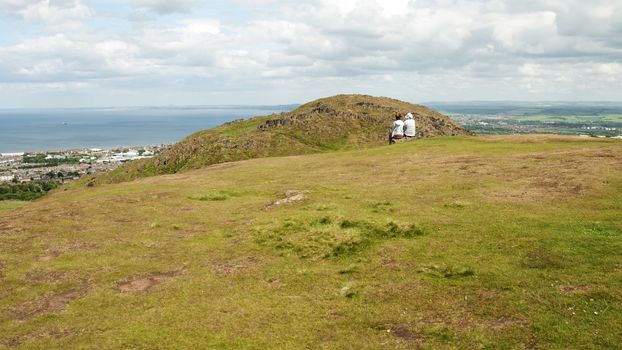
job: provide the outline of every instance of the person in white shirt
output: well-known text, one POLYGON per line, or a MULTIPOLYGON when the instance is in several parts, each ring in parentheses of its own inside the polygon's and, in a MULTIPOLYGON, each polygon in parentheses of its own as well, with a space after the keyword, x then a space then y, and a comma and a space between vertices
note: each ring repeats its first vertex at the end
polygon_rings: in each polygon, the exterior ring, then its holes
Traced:
POLYGON ((413 113, 408 113, 405 118, 403 130, 404 130, 404 135, 406 139, 414 139, 416 136, 416 123, 412 114, 413 113))
POLYGON ((404 123, 401 119, 401 115, 397 114, 396 113, 395 120, 395 121, 392 126, 390 136, 390 144, 397 142, 394 140, 399 140, 404 138, 404 123))

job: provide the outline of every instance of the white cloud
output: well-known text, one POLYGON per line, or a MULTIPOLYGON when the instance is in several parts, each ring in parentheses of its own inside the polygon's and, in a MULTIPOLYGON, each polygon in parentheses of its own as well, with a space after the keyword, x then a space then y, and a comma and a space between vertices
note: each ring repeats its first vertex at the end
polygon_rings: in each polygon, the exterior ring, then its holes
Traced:
MULTIPOLYGON (((115 19, 105 18, 79 0, 49 0, 33 1, 7 0, 0 3, 0 11, 23 20, 24 25, 40 22, 45 28, 36 35, 0 47, 0 80, 16 84, 32 84, 33 89, 41 89, 43 83, 66 87, 67 94, 83 84, 107 96, 115 91, 131 91, 133 96, 153 94, 153 90, 186 92, 188 96, 244 93, 259 99, 270 91, 284 103, 303 95, 302 100, 335 92, 365 92, 396 96, 412 100, 429 99, 502 98, 506 99, 572 97, 622 96, 622 90, 614 85, 622 79, 622 5, 617 1, 598 0, 588 3, 575 0, 526 0, 522 2, 495 0, 468 1, 464 0, 346 0, 338 2, 325 0, 298 1, 288 0, 230 0, 248 11, 235 15, 217 11, 216 0, 209 12, 197 10, 207 2, 192 1, 129 0, 135 9, 151 20, 134 22, 126 20, 130 13, 121 14, 115 19), (163 20, 155 14, 178 13, 163 20)), ((260 99, 247 103, 269 103, 260 99)))
POLYGON ((177 0, 173 1, 169 0, 129 0, 130 4, 136 7, 141 8, 148 9, 160 14, 183 13, 187 13, 192 11, 196 7, 201 4, 202 1, 198 0, 177 0))
POLYGON ((89 8, 78 0, 37 0, 33 1, 11 0, 6 0, 0 4, 0 10, 11 15, 20 17, 28 21, 36 22, 40 22, 55 26, 73 24, 77 23, 91 16, 92 14, 89 8))

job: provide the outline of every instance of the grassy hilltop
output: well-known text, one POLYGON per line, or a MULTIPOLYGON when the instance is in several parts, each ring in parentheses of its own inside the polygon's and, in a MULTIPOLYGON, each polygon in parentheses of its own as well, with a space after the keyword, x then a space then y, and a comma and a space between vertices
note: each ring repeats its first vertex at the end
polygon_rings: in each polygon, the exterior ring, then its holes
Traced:
POLYGON ((255 158, 306 154, 338 150, 366 148, 386 144, 388 131, 395 113, 404 114, 410 112, 414 114, 417 125, 419 137, 465 135, 469 132, 445 116, 426 107, 388 98, 362 95, 340 95, 310 102, 290 112, 227 123, 217 128, 201 131, 191 135, 154 159, 139 161, 120 168, 113 172, 90 180, 92 184, 121 182, 141 177, 163 174, 170 174, 215 164, 255 158))
POLYGON ((473 349, 556 349, 617 348, 622 338, 622 143, 611 140, 542 136, 514 137, 443 137, 374 148, 297 156, 254 159, 117 184, 65 189, 21 208, 0 211, 0 348, 50 349, 67 348, 382 349, 473 349))

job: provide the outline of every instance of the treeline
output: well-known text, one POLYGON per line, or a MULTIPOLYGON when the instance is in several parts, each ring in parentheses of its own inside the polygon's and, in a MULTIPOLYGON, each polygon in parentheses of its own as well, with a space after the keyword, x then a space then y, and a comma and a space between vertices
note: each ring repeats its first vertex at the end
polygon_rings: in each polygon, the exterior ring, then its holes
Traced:
POLYGON ((25 164, 35 164, 31 168, 37 167, 41 167, 56 166, 63 164, 76 164, 80 163, 81 156, 73 156, 62 158, 53 158, 47 159, 48 154, 26 154, 22 156, 22 162, 25 164))
POLYGON ((12 200, 31 201, 45 196, 49 191, 58 187, 58 183, 53 181, 43 181, 39 182, 35 182, 19 184, 7 183, 0 184, 0 201, 5 200, 12 200))

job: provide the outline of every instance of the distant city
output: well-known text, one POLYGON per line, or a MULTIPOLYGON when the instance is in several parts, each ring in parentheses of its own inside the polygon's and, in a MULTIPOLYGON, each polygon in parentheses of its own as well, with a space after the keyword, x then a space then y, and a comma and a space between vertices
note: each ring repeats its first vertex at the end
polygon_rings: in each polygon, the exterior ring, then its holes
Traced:
POLYGON ((59 151, 19 153, 6 153, 0 154, 0 183, 22 183, 51 181, 61 183, 78 179, 83 176, 101 172, 112 171, 125 162, 141 159, 150 158, 165 150, 170 145, 152 145, 140 147, 107 149, 94 148, 59 151))

